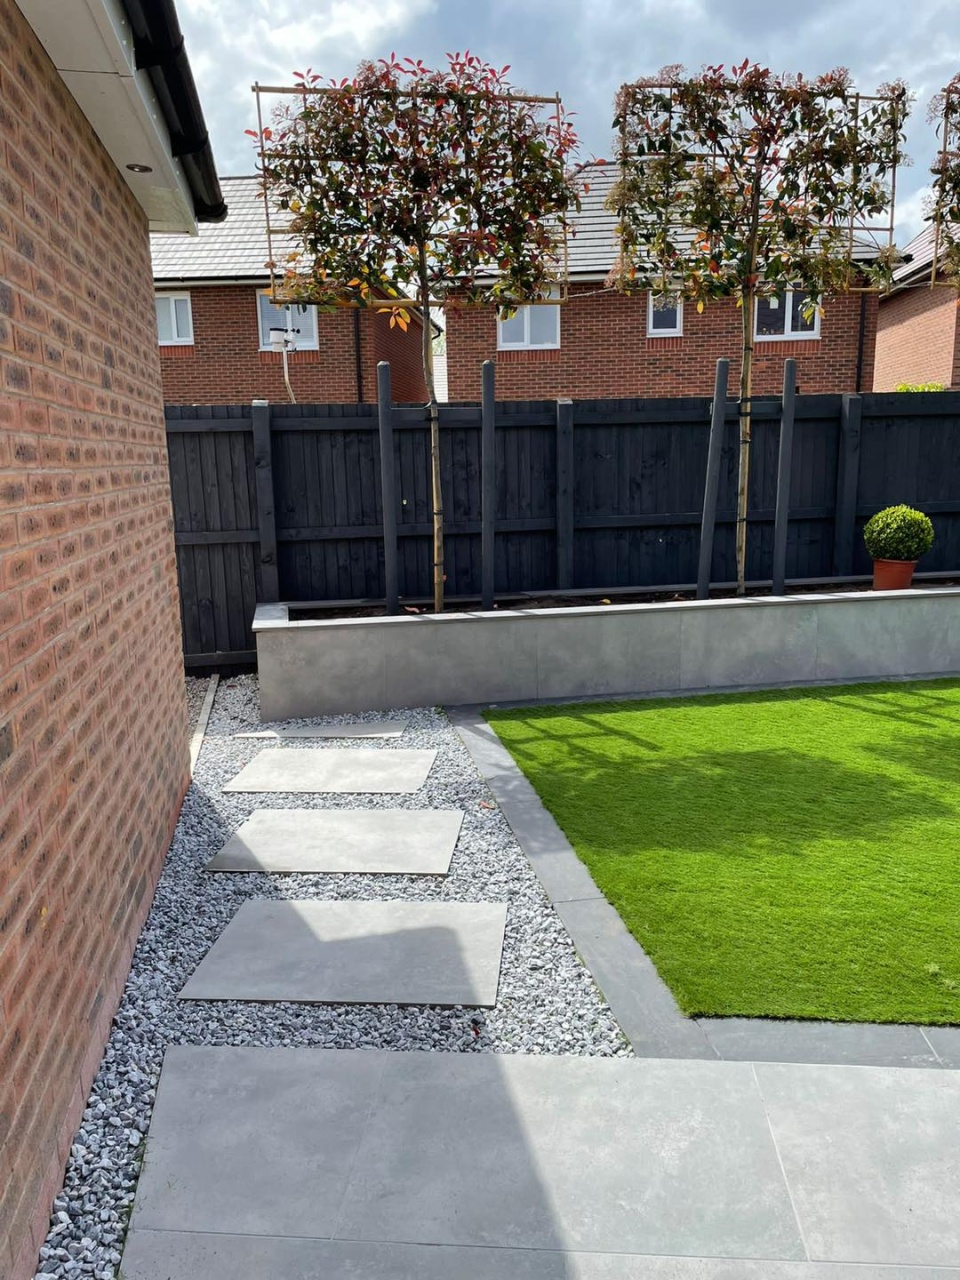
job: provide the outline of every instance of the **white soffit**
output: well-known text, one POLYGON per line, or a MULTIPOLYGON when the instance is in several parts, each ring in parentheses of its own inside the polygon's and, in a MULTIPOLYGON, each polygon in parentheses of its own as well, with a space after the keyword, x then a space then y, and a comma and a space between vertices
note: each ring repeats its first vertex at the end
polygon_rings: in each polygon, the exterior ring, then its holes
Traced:
POLYGON ((78 104, 147 215, 151 231, 197 232, 190 192, 178 161, 171 154, 169 134, 146 72, 136 71, 132 32, 118 0, 16 0, 20 8, 78 104), (149 166, 151 173, 134 173, 125 167, 130 163, 149 166))

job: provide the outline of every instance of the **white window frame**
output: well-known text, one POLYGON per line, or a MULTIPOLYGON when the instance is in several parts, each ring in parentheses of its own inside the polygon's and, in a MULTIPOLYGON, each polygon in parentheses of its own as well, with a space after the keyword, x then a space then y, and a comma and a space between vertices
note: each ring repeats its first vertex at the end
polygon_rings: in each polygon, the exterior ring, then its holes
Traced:
MULTIPOLYGON (((755 300, 754 321, 754 341, 764 342, 811 341, 820 339, 820 314, 818 309, 814 315, 814 326, 812 330, 802 331, 791 331, 775 335, 761 334, 757 331, 760 299, 755 300)), ((791 287, 784 290, 781 299, 787 323, 792 322, 792 301, 795 290, 791 287)))
MULTIPOLYGON (((311 304, 283 304, 274 303, 270 305, 288 307, 295 305, 306 305, 313 314, 313 338, 308 341, 303 339, 303 335, 297 333, 295 350, 319 350, 319 332, 317 308, 311 304)), ((270 341, 269 329, 265 335, 262 325, 262 313, 260 307, 260 297, 266 297, 270 300, 270 289, 257 290, 257 321, 259 341, 259 350, 262 352, 275 350, 270 341)), ((287 329, 288 333, 295 328, 292 311, 288 310, 287 315, 288 322, 287 329)))
POLYGON ((158 345, 163 346, 181 346, 194 345, 194 335, 191 296, 189 292, 179 292, 157 291, 155 295, 155 303, 164 300, 169 301, 171 316, 171 328, 175 336, 169 339, 160 338, 158 333, 158 345), (175 301, 186 301, 189 321, 189 335, 181 336, 177 331, 175 301))
POLYGON ((676 325, 673 329, 655 329, 653 325, 653 317, 655 309, 655 298, 663 295, 655 295, 652 289, 648 293, 647 322, 647 338, 658 338, 681 337, 683 333, 683 301, 681 297, 676 298, 675 303, 677 316, 676 325))
POLYGON ((559 300, 555 303, 526 304, 517 308, 511 320, 522 316, 524 323, 524 339, 520 342, 504 342, 502 335, 502 328, 503 322, 498 315, 497 320, 497 351, 526 350, 556 350, 561 348, 561 310, 559 300), (529 340, 530 328, 530 314, 534 305, 556 305, 557 341, 549 343, 533 343, 529 340))

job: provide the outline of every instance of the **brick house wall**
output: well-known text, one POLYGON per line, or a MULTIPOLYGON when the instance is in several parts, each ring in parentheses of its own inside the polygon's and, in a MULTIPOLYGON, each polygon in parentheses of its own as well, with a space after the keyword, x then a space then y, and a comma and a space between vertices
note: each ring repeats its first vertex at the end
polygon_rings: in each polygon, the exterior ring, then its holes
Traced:
POLYGON ((0 652, 0 1275, 16 1280, 33 1274, 66 1157, 101 1054, 188 780, 187 732, 172 525, 146 218, 12 0, 0 2, 0 652))
MULTIPOLYGON (((160 347, 164 401, 171 404, 244 404, 257 397, 283 403, 289 400, 282 376, 282 358, 279 353, 259 350, 257 285, 194 285, 177 291, 190 293, 194 341, 192 345, 160 347)), ((405 335, 397 326, 391 331, 386 312, 345 310, 317 315, 319 350, 294 351, 288 356, 291 386, 300 403, 376 402, 376 363, 383 358, 391 360, 394 401, 419 403, 425 399, 420 350, 422 328, 414 320, 405 335), (358 395, 356 325, 359 329, 362 395, 358 395)))
POLYGON ((873 387, 874 391, 892 391, 901 383, 939 382, 949 389, 960 387, 960 346, 957 342, 959 315, 956 290, 945 287, 932 288, 922 286, 904 289, 883 300, 879 308, 876 366, 873 387))
MULTIPOLYGON (((449 400, 478 400, 481 395, 481 361, 495 359, 498 399, 581 398, 712 395, 717 358, 730 358, 730 387, 735 390, 740 375, 741 313, 732 300, 707 305, 701 315, 689 303, 684 308, 682 337, 647 337, 647 297, 628 298, 597 285, 573 285, 570 299, 562 306, 560 349, 533 351, 496 351, 496 318, 493 309, 461 307, 447 311, 447 351, 449 400)), ((856 390, 861 299, 866 303, 860 389, 872 387, 878 299, 873 294, 852 294, 829 299, 821 323, 820 339, 756 343, 754 393, 776 393, 782 388, 783 362, 788 355, 796 358, 799 384, 803 394, 856 390)))

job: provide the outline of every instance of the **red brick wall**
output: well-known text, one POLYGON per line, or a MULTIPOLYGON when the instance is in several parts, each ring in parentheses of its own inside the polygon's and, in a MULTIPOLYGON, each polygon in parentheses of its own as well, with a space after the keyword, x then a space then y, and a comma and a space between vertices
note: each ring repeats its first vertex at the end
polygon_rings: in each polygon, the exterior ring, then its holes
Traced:
MULTIPOLYGON (((449 400, 478 400, 481 393, 481 361, 495 358, 499 399, 581 398, 704 395, 712 394, 717 358, 730 358, 730 388, 736 388, 740 363, 740 311, 732 300, 709 304, 700 315, 689 302, 684 309, 682 338, 647 338, 647 297, 627 298, 598 286, 576 286, 561 312, 561 345, 558 351, 496 352, 496 316, 490 308, 449 308, 447 318, 449 400)), ((862 390, 872 387, 877 304, 876 296, 855 294, 829 299, 821 321, 821 339, 756 344, 755 393, 776 392, 782 387, 783 360, 789 355, 797 360, 799 385, 803 394, 855 390, 861 296, 867 298, 862 390)))
POLYGON ((187 731, 167 469, 147 230, 144 216, 12 1, 0 0, 0 682, 0 1276, 33 1275, 53 1196, 97 1066, 188 779, 187 731))
MULTIPOLYGON (((257 397, 283 403, 289 399, 282 379, 282 358, 279 353, 260 351, 256 288, 248 285, 190 287, 194 345, 160 347, 164 401, 173 404, 244 404, 257 397)), ((395 400, 420 401, 424 396, 419 352, 421 328, 413 322, 405 335, 397 328, 391 331, 387 313, 343 311, 318 315, 319 350, 292 352, 289 357, 290 381, 297 400, 304 403, 356 403, 358 399, 355 336, 355 324, 359 318, 363 401, 376 402, 376 362, 385 358, 391 359, 395 400)))
POLYGON ((892 391, 901 383, 941 382, 947 388, 960 386, 960 354, 957 347, 957 295, 954 289, 946 287, 916 287, 902 290, 880 303, 876 367, 873 387, 874 391, 892 391))

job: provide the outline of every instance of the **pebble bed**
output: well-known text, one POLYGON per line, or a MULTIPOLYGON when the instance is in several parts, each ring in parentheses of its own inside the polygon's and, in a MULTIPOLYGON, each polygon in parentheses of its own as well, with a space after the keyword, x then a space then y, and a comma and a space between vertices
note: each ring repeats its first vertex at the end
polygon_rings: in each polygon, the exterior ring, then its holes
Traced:
MULTIPOLYGON (((401 748, 436 748, 439 754, 423 789, 412 795, 258 795, 220 792, 223 785, 269 743, 232 736, 259 724, 256 677, 242 676, 220 682, 196 769, 94 1085, 67 1165, 64 1188, 57 1198, 35 1280, 69 1277, 115 1280, 164 1052, 168 1044, 285 1046, 432 1051, 627 1056, 632 1052, 459 738, 444 715, 435 708, 326 718, 315 723, 407 716, 408 730, 398 739, 290 741, 284 750, 325 747, 386 751, 401 748), (508 916, 497 1006, 490 1010, 364 1005, 315 1006, 289 1003, 180 1002, 176 995, 241 904, 251 897, 326 899, 386 899, 508 902, 508 916), (448 876, 205 874, 202 868, 254 808, 322 808, 395 807, 462 809, 466 815, 448 876)), ((202 700, 207 681, 190 681, 192 701, 202 700)))

